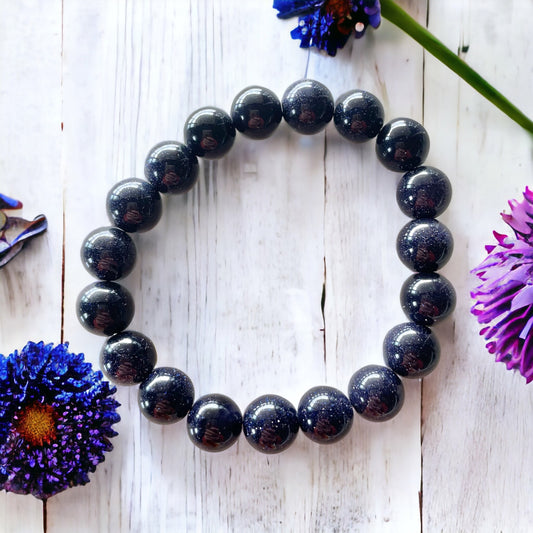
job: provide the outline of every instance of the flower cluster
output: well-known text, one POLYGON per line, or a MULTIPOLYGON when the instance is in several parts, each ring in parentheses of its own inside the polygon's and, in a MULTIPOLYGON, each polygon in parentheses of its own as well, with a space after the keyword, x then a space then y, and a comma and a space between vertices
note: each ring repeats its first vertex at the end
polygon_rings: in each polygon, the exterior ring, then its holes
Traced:
POLYGON ((533 338, 531 329, 533 325, 533 191, 526 187, 522 203, 512 199, 509 203, 512 213, 502 215, 503 219, 514 230, 515 238, 494 232, 497 244, 486 247, 488 255, 482 263, 472 271, 482 281, 470 294, 476 302, 470 311, 476 316, 479 323, 484 325, 480 332, 486 339, 489 352, 495 355, 497 361, 505 362, 508 369, 517 369, 526 379, 527 384, 533 380, 533 338))
POLYGON ((104 453, 113 449, 109 439, 118 434, 111 427, 121 419, 116 411, 118 404, 112 396, 116 389, 103 380, 101 371, 92 371, 92 365, 84 360, 83 354, 73 354, 68 351, 68 344, 57 345, 29 342, 20 353, 16 351, 8 356, 0 355, 0 489, 20 494, 31 494, 43 500, 69 487, 86 484, 89 480, 88 472, 94 472, 98 464, 104 460, 104 453))
POLYGON ((314 46, 321 50, 325 50, 331 56, 336 55, 337 50, 345 45, 351 33, 354 32, 356 38, 362 37, 369 25, 376 28, 380 25, 381 20, 379 0, 274 0, 273 7, 278 10, 278 18, 288 18, 299 15, 299 24, 291 33, 292 38, 300 40, 302 49, 314 46))

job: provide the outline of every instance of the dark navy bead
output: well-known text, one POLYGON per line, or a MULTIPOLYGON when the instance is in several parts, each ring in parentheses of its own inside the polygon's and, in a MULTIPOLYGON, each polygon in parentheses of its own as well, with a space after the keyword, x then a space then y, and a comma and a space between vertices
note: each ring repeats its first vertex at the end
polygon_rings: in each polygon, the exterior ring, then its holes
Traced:
POLYGON ((401 229, 397 238, 397 252, 400 259, 406 266, 412 270, 420 272, 433 272, 441 268, 447 263, 453 252, 453 238, 450 231, 445 225, 434 219, 429 218, 427 219, 418 219, 409 222, 401 229))
POLYGON ((282 104, 283 116, 288 125, 299 133, 309 135, 317 133, 324 129, 333 116, 334 108, 334 102, 331 92, 323 85, 317 81, 305 79, 294 83, 289 86, 285 92, 282 99, 282 104))
POLYGON ((209 159, 217 159, 223 157, 231 148, 234 142, 235 136, 235 127, 229 115, 224 111, 215 107, 204 107, 196 111, 189 116, 185 124, 184 131, 184 137, 187 145, 195 155, 209 159))
POLYGON ((151 340, 141 333, 134 331, 123 331, 112 336, 104 343, 100 355, 100 366, 105 375, 112 381, 121 385, 130 385, 140 383, 146 380, 154 369, 157 359, 157 355, 155 347, 151 340))
POLYGON ((399 172, 411 170, 421 165, 425 160, 429 152, 430 142, 428 134, 422 125, 413 119, 405 118, 397 118, 384 125, 379 133, 376 140, 376 153, 381 163, 387 168, 392 171, 399 172))
POLYGON ((348 398, 338 389, 326 386, 318 386, 309 390, 302 396, 298 408, 298 418, 300 427, 305 436, 320 444, 328 444, 336 442, 344 437, 350 430, 353 420, 353 408, 348 398))
POLYGON ((144 172, 146 179, 161 193, 167 193, 178 194, 183 193, 191 189, 197 181, 199 169, 198 160, 188 147, 181 143, 173 141, 164 141, 154 146, 149 152, 145 161, 144 172))
POLYGON ((213 452, 220 452, 230 447, 237 441, 242 429, 242 415, 236 403, 227 396, 220 394, 208 394, 198 399, 191 408, 187 418, 188 435, 193 443, 202 450, 213 452))
POLYGON ((134 267, 136 260, 136 248, 134 243, 130 236, 122 230, 116 227, 102 227, 91 232, 84 241, 81 248, 81 257, 83 265, 90 274, 102 280, 110 281, 114 281, 130 274, 134 267))
POLYGON ((421 166, 405 174, 401 179, 397 187, 397 191, 396 196, 398 204, 403 213, 412 218, 433 218, 438 216, 443 213, 448 206, 450 202, 452 194, 452 187, 449 179, 443 172, 433 167, 427 166, 421 166))
POLYGON ((107 212, 110 219, 114 225, 127 232, 144 232, 150 230, 157 224, 161 217, 162 213, 162 205, 160 195, 154 187, 146 181, 136 178, 130 178, 121 181, 114 186, 107 195, 107 212))
POLYGON ((433 371, 439 362, 440 354, 440 346, 437 338, 430 329, 425 326, 411 322, 398 325, 391 329, 385 337, 383 344, 383 354, 385 363, 398 375, 409 378, 421 378, 433 371))
POLYGON ((400 379, 393 371, 386 367, 377 365, 368 365, 356 371, 350 380, 348 388, 350 400, 356 412, 366 419, 379 422, 388 420, 395 416, 400 410, 404 401, 404 390, 403 385, 400 379))
POLYGON ((169 367, 160 367, 155 369, 144 382, 140 385, 138 393, 138 401, 140 409, 144 416, 153 422, 160 424, 170 424, 178 421, 186 416, 192 406, 194 398, 194 386, 189 377, 183 372, 177 369, 169 367))
POLYGON ((456 293, 451 283, 443 276, 433 273, 421 273, 410 276, 404 283, 401 289, 400 298, 402 308, 407 317, 415 323, 429 326, 447 317, 453 312, 456 302, 456 293))
POLYGON ((299 428, 297 412, 293 405, 285 399, 276 395, 263 395, 249 404, 244 413, 243 420, 244 433, 247 440, 254 448, 263 453, 273 454, 281 452, 290 446, 296 437, 299 428))
POLYGON ((268 137, 275 131, 281 120, 282 116, 281 105, 279 100, 273 92, 263 87, 256 86, 252 86, 244 89, 236 96, 232 104, 231 111, 231 117, 237 130, 247 137, 254 139, 264 139, 268 137))
POLYGON ((129 325, 134 315, 134 301, 129 291, 118 283, 105 281, 107 282, 97 282, 85 287, 78 297, 76 305, 78 318, 81 324, 89 331, 96 334, 108 336, 123 330, 129 325))
POLYGON ((380 101, 372 94, 365 91, 358 90, 347 92, 340 96, 337 100, 334 113, 334 119, 335 127, 342 136, 351 141, 360 143, 365 142, 376 136, 382 128, 384 121, 384 110, 380 101))

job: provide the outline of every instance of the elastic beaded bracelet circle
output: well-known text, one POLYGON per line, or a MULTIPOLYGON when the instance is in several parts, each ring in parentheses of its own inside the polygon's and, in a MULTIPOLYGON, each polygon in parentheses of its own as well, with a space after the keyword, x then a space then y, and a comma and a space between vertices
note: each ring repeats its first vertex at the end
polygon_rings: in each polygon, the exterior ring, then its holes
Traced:
POLYGON ((234 444, 242 431, 251 446, 264 453, 279 453, 291 445, 300 430, 314 442, 325 444, 336 442, 347 434, 352 424, 354 410, 367 420, 384 421, 396 415, 404 402, 404 388, 400 378, 421 378, 430 373, 438 363, 440 355, 439 342, 429 326, 449 316, 455 306, 455 290, 447 279, 436 273, 449 259, 453 249, 453 238, 448 228, 434 218, 447 209, 451 196, 450 180, 439 169, 422 165, 429 153, 429 137, 422 125, 411 119, 399 118, 384 124, 383 106, 373 94, 358 90, 345 93, 334 103, 331 93, 323 84, 313 80, 300 80, 289 87, 280 102, 272 91, 256 86, 246 88, 235 97, 229 115, 217 107, 204 107, 191 114, 184 127, 185 142, 167 141, 157 144, 150 150, 145 163, 145 180, 131 178, 118 182, 107 195, 107 211, 113 226, 100 228, 90 233, 81 247, 82 261, 86 269, 99 280, 84 289, 77 299, 77 314, 82 325, 92 333, 108 336, 100 355, 102 370, 110 380, 123 385, 139 384, 138 402, 142 413, 151 421, 167 425, 187 417, 188 436, 197 447, 209 451, 221 451, 234 444), (379 160, 389 170, 405 173, 398 184, 396 197, 401 210, 413 219, 400 230, 396 246, 400 260, 415 273, 406 280, 400 291, 401 306, 409 321, 392 328, 383 339, 383 356, 386 366, 368 365, 356 371, 349 381, 347 396, 336 388, 324 385, 313 387, 302 396, 297 409, 286 399, 270 393, 252 401, 242 413, 233 399, 221 394, 207 394, 194 401, 194 387, 190 378, 178 368, 155 367, 157 357, 154 343, 142 333, 126 329, 134 316, 134 303, 130 293, 115 281, 131 273, 136 259, 136 247, 128 233, 148 231, 156 225, 162 214, 161 193, 181 194, 191 189, 197 181, 199 169, 197 157, 216 159, 224 156, 232 147, 237 131, 252 139, 265 139, 275 131, 282 118, 298 133, 311 135, 323 130, 332 119, 339 134, 353 143, 365 142, 376 137, 376 153, 379 160))

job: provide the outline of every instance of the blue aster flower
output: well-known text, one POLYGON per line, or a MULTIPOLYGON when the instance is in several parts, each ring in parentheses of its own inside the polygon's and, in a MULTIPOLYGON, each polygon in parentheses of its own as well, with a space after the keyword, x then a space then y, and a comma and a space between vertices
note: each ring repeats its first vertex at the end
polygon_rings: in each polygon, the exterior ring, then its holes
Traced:
POLYGON ((111 427, 121 419, 116 411, 119 404, 112 396, 116 389, 103 380, 101 371, 93 371, 91 364, 85 361, 83 354, 73 354, 68 351, 68 343, 58 345, 29 342, 20 353, 16 351, 8 356, 0 355, 0 489, 20 494, 31 494, 43 500, 72 486, 83 485, 90 481, 87 473, 95 471, 97 465, 104 460, 104 453, 112 449, 110 438, 118 434, 111 427))
POLYGON ((300 39, 302 48, 313 46, 325 51, 332 56, 336 55, 337 50, 345 45, 351 33, 354 32, 356 38, 362 37, 369 25, 375 28, 379 26, 381 21, 379 0, 274 0, 273 7, 278 10, 278 17, 285 18, 299 15, 299 24, 291 33, 292 39, 300 39))

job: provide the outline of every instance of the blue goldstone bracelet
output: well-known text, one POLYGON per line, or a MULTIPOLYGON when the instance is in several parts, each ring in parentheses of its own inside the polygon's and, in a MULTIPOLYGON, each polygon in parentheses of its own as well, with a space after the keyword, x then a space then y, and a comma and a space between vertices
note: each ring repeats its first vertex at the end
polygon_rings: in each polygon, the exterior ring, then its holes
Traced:
POLYGON ((244 89, 233 101, 230 115, 215 107, 201 108, 189 116, 184 129, 185 143, 170 141, 159 143, 150 150, 145 163, 145 180, 130 178, 117 183, 107 195, 107 211, 113 226, 100 228, 89 234, 81 248, 82 261, 87 270, 99 280, 84 289, 77 300, 77 313, 81 324, 92 333, 108 336, 100 355, 102 369, 109 379, 123 385, 139 384, 138 400, 141 412, 152 421, 166 425, 186 417, 189 437, 199 448, 209 451, 222 451, 235 443, 242 430, 251 446, 265 453, 278 453, 291 445, 300 429, 313 441, 324 444, 336 442, 348 433, 353 421, 353 410, 368 420, 385 421, 399 412, 405 398, 401 378, 422 378, 434 369, 440 357, 439 341, 428 327, 448 316, 455 308, 455 292, 450 282, 436 272, 448 261, 453 249, 453 240, 449 230, 435 218, 447 208, 451 197, 451 181, 439 170, 423 165, 429 150, 429 137, 422 125, 412 119, 398 118, 384 125, 384 110, 378 99, 370 93, 358 90, 343 94, 335 104, 329 89, 314 80, 302 80, 290 85, 281 101, 270 90, 255 86, 244 89), (156 367, 156 350, 151 340, 141 333, 126 329, 134 316, 134 301, 128 290, 115 281, 132 272, 136 258, 136 247, 128 233, 148 231, 156 225, 162 214, 161 193, 183 194, 195 185, 199 170, 197 156, 209 159, 221 158, 231 149, 237 131, 252 139, 264 139, 274 132, 282 118, 297 132, 306 135, 318 133, 333 119, 336 128, 343 137, 357 143, 376 138, 376 155, 385 167, 396 172, 405 172, 397 187, 397 201, 402 211, 413 219, 402 228, 397 239, 397 252, 402 262, 415 273, 407 279, 400 291, 401 305, 409 321, 393 328, 386 334, 383 345, 385 366, 369 365, 355 372, 348 383, 348 396, 330 386, 314 387, 304 394, 297 409, 287 399, 274 395, 264 395, 252 401, 243 414, 232 399, 220 394, 208 394, 194 401, 194 387, 188 376, 176 368, 156 367))

